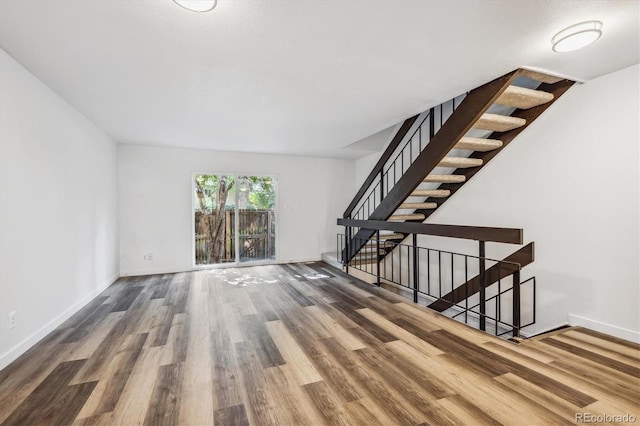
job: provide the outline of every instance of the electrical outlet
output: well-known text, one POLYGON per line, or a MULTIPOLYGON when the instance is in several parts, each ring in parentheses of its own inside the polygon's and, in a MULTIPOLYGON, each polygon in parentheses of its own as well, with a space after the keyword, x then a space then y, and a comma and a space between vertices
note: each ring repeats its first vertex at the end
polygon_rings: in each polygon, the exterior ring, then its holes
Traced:
POLYGON ((153 253, 148 253, 147 255, 147 259, 148 261, 152 261, 153 259, 153 253))
POLYGON ((16 327, 16 311, 13 311, 9 313, 9 329, 12 329, 16 327))

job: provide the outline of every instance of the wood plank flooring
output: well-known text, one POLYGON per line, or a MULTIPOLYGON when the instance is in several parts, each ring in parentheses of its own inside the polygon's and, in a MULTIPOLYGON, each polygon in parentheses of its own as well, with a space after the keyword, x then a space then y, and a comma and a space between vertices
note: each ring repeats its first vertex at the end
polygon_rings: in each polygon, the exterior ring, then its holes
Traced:
POLYGON ((360 281, 322 263, 310 263, 202 271, 121 279, 0 373, 0 424, 5 425, 326 425, 349 425, 574 424, 580 419, 575 415, 630 416, 640 423, 640 346, 576 327, 515 344, 489 336, 397 296, 360 281))

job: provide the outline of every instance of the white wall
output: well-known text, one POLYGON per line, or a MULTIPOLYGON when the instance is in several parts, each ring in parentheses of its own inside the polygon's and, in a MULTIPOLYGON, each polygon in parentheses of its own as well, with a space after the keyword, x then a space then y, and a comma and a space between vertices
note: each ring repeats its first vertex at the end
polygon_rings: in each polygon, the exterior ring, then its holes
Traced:
MULTIPOLYGON (((381 152, 377 152, 367 155, 355 160, 354 175, 356 191, 358 190, 370 173, 373 168, 379 160, 381 156, 384 151, 384 148, 381 152)), ((347 207, 345 204, 345 208, 347 207)))
POLYGON ((354 194, 354 180, 353 161, 273 155, 208 151, 126 145, 119 145, 119 164, 120 170, 119 195, 121 275, 132 275, 187 270, 192 269, 192 172, 202 172, 276 176, 278 180, 278 233, 276 243, 277 262, 319 260, 322 252, 335 251, 337 227, 336 221, 354 194), (143 261, 144 253, 153 253, 153 261, 143 261))
POLYGON ((0 343, 0 369, 7 364, 82 306, 118 277, 117 212, 117 146, 87 119, 0 49, 0 343), (9 329, 9 312, 16 312, 16 328, 9 329))
MULTIPOLYGON (((638 303, 640 299, 639 254, 639 66, 635 65, 575 87, 561 98, 497 157, 430 217, 429 222, 485 226, 523 227, 526 242, 536 241, 536 261, 526 268, 523 279, 535 274, 538 280, 538 323, 527 330, 534 333, 567 323, 582 325, 634 341, 640 341, 640 321, 638 303)), ((505 255, 516 248, 489 244, 488 256, 505 255)))

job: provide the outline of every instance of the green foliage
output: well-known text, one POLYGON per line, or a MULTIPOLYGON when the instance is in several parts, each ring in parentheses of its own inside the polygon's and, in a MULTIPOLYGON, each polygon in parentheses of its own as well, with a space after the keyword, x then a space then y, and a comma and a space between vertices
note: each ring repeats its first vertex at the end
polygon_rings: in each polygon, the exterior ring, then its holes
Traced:
MULTIPOLYGON (((221 184, 227 185, 230 195, 226 198, 225 209, 233 209, 235 202, 234 190, 235 179, 231 176, 205 175, 195 175, 197 201, 195 207, 204 213, 210 213, 217 209, 217 196, 221 184)), ((247 208, 257 210, 274 210, 276 201, 276 183, 273 178, 269 177, 243 176, 239 176, 237 180, 237 189, 243 193, 247 193, 247 208)))
POLYGON ((254 176, 245 178, 249 182, 250 188, 248 188, 249 192, 249 207, 259 210, 271 210, 275 209, 275 184, 272 178, 268 177, 257 177, 254 176))
MULTIPOLYGON (((196 195, 200 200, 196 200, 196 208, 202 211, 202 207, 204 207, 204 213, 212 213, 217 207, 217 198, 219 189, 221 184, 226 186, 231 195, 233 194, 232 189, 234 185, 234 176, 203 175, 195 175, 196 195)), ((225 203, 230 197, 233 201, 233 196, 226 198, 225 203)))

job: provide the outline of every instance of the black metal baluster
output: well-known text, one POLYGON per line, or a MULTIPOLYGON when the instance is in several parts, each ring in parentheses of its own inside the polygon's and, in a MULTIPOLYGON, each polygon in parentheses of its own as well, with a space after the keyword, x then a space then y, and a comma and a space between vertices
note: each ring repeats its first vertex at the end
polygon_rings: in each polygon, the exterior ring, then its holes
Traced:
POLYGON ((468 320, 468 309, 469 311, 468 305, 469 297, 468 290, 468 285, 465 284, 468 283, 468 255, 465 255, 465 283, 464 287, 465 291, 465 324, 467 324, 468 320))
POLYGON ((438 250, 438 271, 439 291, 439 299, 442 299, 442 272, 441 255, 442 251, 438 250))
POLYGON ((417 234, 413 234, 413 283, 414 293, 413 291, 414 299, 414 303, 418 303, 418 276, 419 278, 418 269, 417 234))
POLYGON ((382 260, 382 268, 385 270, 381 271, 381 276, 385 278, 385 280, 387 275, 386 260, 386 254, 388 254, 388 252, 386 250, 386 245, 387 247, 386 240, 383 244, 383 247, 385 255, 382 260))
MULTIPOLYGON (((499 323, 497 319, 494 320, 495 330, 495 335, 498 336, 498 327, 499 323)), ((498 308, 499 296, 495 298, 495 310, 497 313, 498 308)))
POLYGON ((386 173, 386 184, 385 189, 386 190, 385 197, 388 194, 389 190, 389 180, 390 174, 388 170, 386 173))
POLYGON ((381 231, 377 230, 376 235, 376 260, 378 260, 377 265, 377 285, 379 288, 381 284, 380 279, 380 232, 381 231))
POLYGON ((479 300, 480 308, 480 328, 482 331, 486 331, 486 305, 485 301, 486 297, 486 282, 485 259, 485 241, 479 241, 479 264, 480 272, 479 270, 480 286, 479 300))
POLYGON ((498 282, 497 281, 498 288, 498 292, 496 297, 497 301, 496 308, 497 306, 496 313, 496 336, 498 333, 498 325, 501 319, 501 305, 500 301, 501 295, 501 277, 500 272, 501 266, 501 262, 497 261, 498 282))
POLYGON ((533 290, 532 294, 533 298, 532 303, 532 310, 533 308, 532 315, 532 323, 535 323, 536 321, 536 279, 537 278, 533 277, 533 290))
POLYGON ((377 184, 376 186, 372 192, 373 197, 374 211, 377 206, 377 192, 376 190, 378 186, 377 184))
POLYGON ((451 301, 453 305, 454 301, 453 294, 454 286, 454 257, 453 253, 450 253, 451 257, 451 301))
POLYGON ((430 115, 430 122, 429 137, 429 141, 431 141, 432 140, 435 133, 435 128, 434 130, 435 122, 435 116, 434 118, 435 112, 435 108, 431 108, 430 115))
POLYGON ((402 252, 401 254, 402 249, 402 245, 400 245, 400 247, 398 251, 399 269, 399 284, 402 285, 402 252))
POLYGON ((397 247, 397 245, 395 245, 391 253, 391 282, 395 282, 394 279, 394 269, 395 271, 394 264, 394 256, 395 256, 394 252, 397 247))
POLYGON ((413 160, 413 153, 412 155, 413 148, 412 150, 413 140, 414 138, 412 137, 409 142, 409 164, 411 164, 413 160))
POLYGON ((430 282, 430 250, 431 249, 427 248, 427 295, 428 293, 431 297, 430 282))

